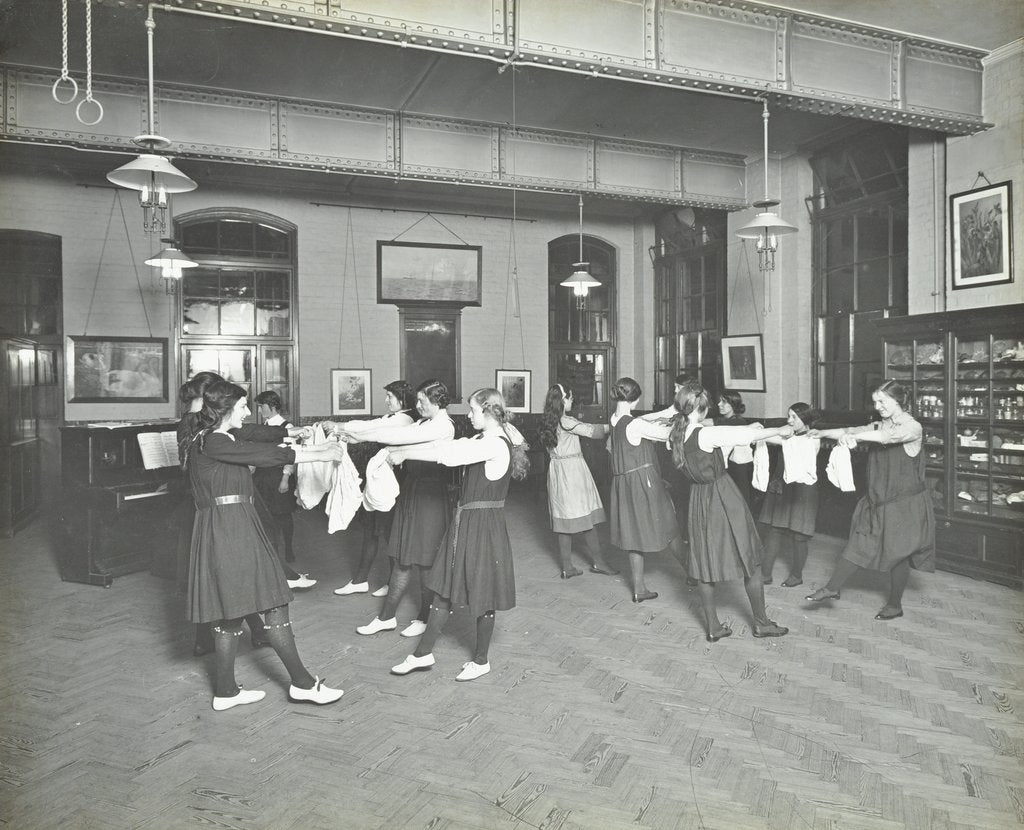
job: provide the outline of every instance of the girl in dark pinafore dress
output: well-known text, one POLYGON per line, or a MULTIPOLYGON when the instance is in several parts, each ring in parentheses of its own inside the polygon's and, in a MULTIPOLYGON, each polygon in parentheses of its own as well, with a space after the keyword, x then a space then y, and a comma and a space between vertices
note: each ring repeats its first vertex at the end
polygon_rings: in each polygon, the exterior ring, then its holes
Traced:
POLYGON ((612 477, 610 500, 610 531, 612 543, 628 553, 633 583, 633 603, 657 598, 657 592, 647 590, 644 575, 644 555, 661 551, 678 542, 680 536, 673 505, 664 485, 656 452, 656 443, 667 441, 672 425, 631 416, 642 394, 639 384, 631 378, 625 377, 616 381, 611 390, 611 396, 616 402, 616 409, 610 420, 611 424, 610 444, 612 477))
POLYGON ((803 584, 802 575, 808 554, 808 543, 815 533, 818 504, 817 475, 817 456, 820 445, 820 440, 804 434, 821 416, 808 403, 796 402, 789 408, 787 422, 795 434, 789 439, 768 439, 768 443, 781 445, 784 469, 770 480, 758 521, 770 528, 762 568, 763 584, 771 584, 774 562, 784 546, 792 549, 792 562, 789 576, 781 583, 783 587, 794 587, 803 584))
POLYGON ((867 494, 858 502, 853 515, 848 543, 827 584, 805 598, 812 603, 839 598, 841 585, 860 568, 890 572, 890 592, 886 603, 874 618, 887 621, 903 616, 902 597, 912 568, 926 572, 934 572, 935 523, 932 503, 924 482, 924 454, 922 450, 922 426, 906 411, 910 398, 909 390, 899 382, 888 379, 872 393, 872 401, 882 420, 870 425, 817 431, 815 436, 838 439, 840 445, 852 448, 858 442, 875 444, 868 455, 867 494))
POLYGON ((733 631, 718 618, 713 586, 718 582, 742 578, 754 617, 753 636, 760 638, 786 635, 788 629, 767 618, 760 567, 762 550, 753 517, 741 492, 726 470, 723 448, 749 444, 775 436, 787 436, 793 432, 790 426, 771 429, 740 426, 701 426, 707 415, 709 402, 707 393, 699 383, 691 381, 682 385, 676 397, 676 407, 680 414, 672 429, 671 441, 674 462, 692 482, 688 514, 689 551, 688 572, 699 581, 699 592, 707 624, 707 639, 712 642, 731 635, 733 631))
POLYGON ((516 601, 512 552, 506 525, 504 506, 511 478, 525 478, 529 465, 521 435, 509 424, 503 398, 496 389, 478 389, 469 399, 471 425, 481 434, 428 447, 397 448, 390 451, 392 464, 414 459, 452 467, 465 466, 462 486, 453 521, 446 534, 425 583, 434 594, 427 626, 413 654, 390 670, 400 676, 434 666, 433 647, 450 615, 453 606, 468 607, 476 619, 476 644, 472 661, 465 663, 455 680, 470 681, 490 672, 488 653, 495 622, 495 611, 514 608, 516 601))
MULTIPOLYGON (((389 543, 389 552, 393 565, 387 593, 380 612, 368 623, 355 629, 362 636, 397 629, 397 609, 415 570, 420 576, 420 603, 418 615, 400 634, 405 637, 417 637, 425 631, 431 595, 425 586, 425 575, 434 562, 439 545, 450 522, 452 507, 448 493, 449 476, 446 470, 436 465, 413 461, 405 466, 400 493, 395 506, 389 543)), ((430 378, 417 388, 416 405, 422 419, 411 426, 391 427, 347 433, 342 423, 338 431, 346 441, 366 441, 402 446, 451 440, 456 432, 447 411, 449 394, 444 382, 430 378)))
POLYGON ((222 380, 212 383, 204 392, 204 404, 187 436, 186 465, 196 506, 189 577, 189 618, 196 623, 211 623, 215 648, 213 709, 220 711, 263 699, 264 691, 240 690, 235 680, 234 665, 243 616, 263 611, 265 635, 290 674, 289 698, 295 702, 330 703, 340 699, 343 691, 329 688, 308 673, 298 654, 290 627, 288 605, 292 596, 274 547, 262 525, 253 502, 254 488, 249 465, 260 467, 317 461, 340 461, 345 450, 333 442, 313 448, 289 448, 237 439, 231 434, 250 413, 243 388, 222 380))

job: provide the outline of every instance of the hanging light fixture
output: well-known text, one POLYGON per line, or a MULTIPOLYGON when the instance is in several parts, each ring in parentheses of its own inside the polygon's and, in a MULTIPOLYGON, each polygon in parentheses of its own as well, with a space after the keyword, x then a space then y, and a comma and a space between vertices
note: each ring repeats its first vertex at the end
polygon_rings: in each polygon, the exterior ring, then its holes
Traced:
POLYGON ((586 300, 590 288, 600 287, 601 283, 593 277, 589 271, 590 262, 583 261, 583 205, 582 194, 579 194, 579 261, 573 263, 573 273, 565 280, 560 283, 561 287, 571 288, 577 301, 577 307, 581 309, 585 308, 586 300))
POLYGON ((753 203, 754 207, 761 210, 751 222, 738 230, 736 234, 739 238, 756 240, 756 246, 760 271, 775 271, 775 254, 778 248, 778 236, 795 233, 799 230, 770 210, 780 204, 778 200, 768 199, 768 125, 769 117, 768 102, 765 97, 762 102, 764 165, 764 199, 753 203))
POLYGON ((169 146, 171 141, 155 133, 154 112, 154 38, 155 22, 151 4, 146 22, 148 50, 148 133, 134 138, 132 142, 146 151, 130 162, 107 174, 108 180, 119 186, 139 191, 139 203, 143 210, 144 230, 148 233, 164 233, 167 226, 167 215, 170 194, 193 191, 197 186, 196 182, 176 168, 167 157, 156 155, 155 151, 169 146))
POLYGON ((161 242, 167 244, 164 248, 149 259, 145 260, 145 264, 161 269, 161 276, 165 281, 165 293, 172 294, 176 293, 177 285, 183 279, 183 269, 195 267, 199 264, 177 249, 174 239, 162 239, 161 242))

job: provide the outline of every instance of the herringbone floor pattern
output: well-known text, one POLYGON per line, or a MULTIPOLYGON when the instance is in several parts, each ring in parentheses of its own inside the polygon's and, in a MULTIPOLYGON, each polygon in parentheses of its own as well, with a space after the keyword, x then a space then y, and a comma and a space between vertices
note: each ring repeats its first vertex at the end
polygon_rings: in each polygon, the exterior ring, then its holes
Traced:
MULTIPOLYGON (((304 513, 296 522, 301 562, 321 583, 295 600, 292 614, 301 652, 311 669, 347 691, 341 703, 324 709, 287 703, 285 670, 270 651, 242 648, 237 675, 247 687, 267 690, 265 701, 223 713, 212 712, 206 664, 191 657, 191 634, 170 584, 145 572, 119 578, 110 589, 59 582, 45 521, 0 544, 4 567, 0 696, 0 825, 28 830, 51 828, 358 828, 752 828, 858 830, 1006 828, 1024 825, 1024 601, 1018 592, 948 574, 913 575, 904 618, 886 624, 872 619, 884 600, 882 581, 868 575, 852 582, 832 607, 808 607, 801 596, 824 581, 840 542, 822 536, 813 541, 805 586, 783 589, 784 561, 768 594, 770 613, 793 632, 780 640, 753 640, 742 588, 730 585, 722 593, 723 619, 732 620, 735 635, 714 645, 705 642, 695 592, 685 586, 680 567, 668 557, 649 558, 649 583, 661 598, 634 606, 625 577, 584 576, 560 581, 544 508, 520 495, 508 508, 517 559, 519 608, 498 615, 489 675, 470 684, 452 682, 471 650, 473 621, 457 613, 439 644, 435 669, 398 679, 387 672, 414 643, 392 633, 360 638, 353 627, 372 618, 380 601, 366 595, 338 598, 330 590, 347 581, 361 536, 358 528, 327 538, 322 516, 304 513)), ((398 613, 403 626, 414 612, 408 599, 398 613)))

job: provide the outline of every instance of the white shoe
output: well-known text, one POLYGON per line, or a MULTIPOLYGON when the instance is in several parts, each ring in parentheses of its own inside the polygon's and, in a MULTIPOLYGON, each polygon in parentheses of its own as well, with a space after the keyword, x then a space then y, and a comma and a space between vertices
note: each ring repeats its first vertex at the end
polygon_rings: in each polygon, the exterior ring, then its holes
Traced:
POLYGON ((309 578, 307 574, 299 574, 298 579, 288 579, 287 582, 290 589, 307 589, 312 587, 317 584, 317 580, 309 578))
POLYGON ((358 593, 366 593, 368 590, 368 582, 356 583, 350 581, 344 586, 334 590, 334 594, 341 596, 358 593))
POLYGON ((212 705, 214 710, 219 711, 224 711, 239 705, 251 704, 257 702, 265 697, 265 692, 260 690, 244 690, 240 689, 237 695, 226 697, 214 697, 212 705))
POLYGON ((292 702, 303 703, 311 703, 321 705, 333 703, 340 699, 343 694, 343 690, 328 687, 317 676, 313 689, 304 689, 291 685, 289 689, 289 697, 292 702))
POLYGON ((410 655, 405 658, 403 662, 391 668, 391 673, 398 675, 405 675, 413 671, 430 669, 436 662, 432 653, 421 657, 410 655))
POLYGON ((419 620, 413 620, 407 627, 400 632, 401 636, 410 638, 422 635, 426 629, 426 623, 419 620))
POLYGON ((371 595, 374 597, 384 597, 388 595, 390 585, 386 584, 381 587, 373 591, 371 595))
POLYGON ((463 665, 463 670, 455 677, 456 681, 470 681, 478 678, 490 672, 490 667, 489 662, 481 665, 474 662, 468 662, 463 665))
POLYGON ((382 620, 377 616, 369 623, 356 628, 357 633, 364 635, 371 635, 379 632, 395 630, 397 627, 397 620, 393 617, 388 620, 382 620))

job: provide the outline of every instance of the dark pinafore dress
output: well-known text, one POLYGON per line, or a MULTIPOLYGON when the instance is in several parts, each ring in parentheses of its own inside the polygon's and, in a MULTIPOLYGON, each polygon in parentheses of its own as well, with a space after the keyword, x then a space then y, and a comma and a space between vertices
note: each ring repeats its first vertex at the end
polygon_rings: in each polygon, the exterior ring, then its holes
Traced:
POLYGON ((760 567, 763 550, 753 517, 741 492, 727 472, 722 449, 716 448, 708 453, 699 446, 700 427, 696 427, 683 443, 683 474, 692 481, 688 514, 689 544, 687 572, 701 582, 710 583, 749 577, 760 567))
POLYGON ((679 532, 673 506, 664 485, 654 443, 644 438, 638 446, 631 445, 626 436, 627 425, 634 419, 632 415, 624 415, 611 429, 611 458, 612 478, 610 498, 610 533, 612 543, 623 550, 642 552, 658 552, 667 548, 679 532))
POLYGON ((817 484, 808 484, 796 482, 786 483, 784 479, 785 459, 784 452, 780 452, 783 468, 777 471, 770 479, 759 516, 759 521, 774 528, 791 531, 806 536, 813 536, 815 532, 819 498, 817 484))
POLYGON ((927 572, 934 572, 935 521, 932 504, 924 482, 924 466, 925 454, 923 450, 915 457, 908 456, 902 444, 871 446, 868 452, 867 493, 858 503, 853 514, 849 541, 841 557, 864 568, 887 571, 909 557, 912 568, 927 572))
POLYGON ((236 618, 288 604, 292 596, 272 542, 265 531, 255 506, 253 481, 248 466, 277 466, 294 463, 295 451, 272 444, 234 440, 221 432, 207 434, 203 451, 195 442, 189 450, 188 470, 196 508, 192 537, 188 598, 188 617, 192 622, 203 623, 236 618))
MULTIPOLYGON (((468 607, 473 615, 479 616, 489 611, 504 611, 516 606, 515 581, 511 546, 507 530, 504 507, 512 472, 511 458, 509 468, 501 478, 495 481, 488 480, 484 471, 485 461, 465 466, 461 492, 453 520, 444 538, 435 561, 425 581, 425 586, 440 597, 450 600, 453 607, 468 607)), ((511 454, 511 442, 504 438, 511 454)))
POLYGON ((401 491, 394 508, 389 543, 389 555, 400 565, 406 567, 413 565, 428 568, 434 563, 438 548, 450 523, 453 506, 449 494, 450 473, 448 468, 431 462, 417 461, 406 461, 402 466, 404 473, 401 485, 401 491))

